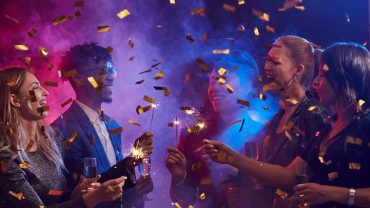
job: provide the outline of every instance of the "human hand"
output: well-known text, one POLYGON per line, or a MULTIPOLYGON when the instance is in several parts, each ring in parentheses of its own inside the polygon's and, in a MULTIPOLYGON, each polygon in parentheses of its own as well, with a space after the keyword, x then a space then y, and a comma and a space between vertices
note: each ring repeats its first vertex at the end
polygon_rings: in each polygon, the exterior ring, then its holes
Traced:
POLYGON ((151 155, 153 151, 153 139, 152 141, 153 133, 151 132, 146 132, 143 134, 135 140, 134 146, 136 149, 140 149, 145 156, 145 157, 151 155))
POLYGON ((95 176, 97 177, 91 178, 85 178, 82 174, 77 185, 74 189, 71 194, 71 198, 76 198, 80 197, 84 194, 100 186, 100 183, 96 182, 99 180, 100 176, 100 175, 95 176))
POLYGON ((213 161, 217 162, 217 163, 234 165, 234 164, 237 160, 238 155, 240 154, 236 152, 226 145, 220 142, 216 141, 207 140, 203 140, 204 144, 203 147, 205 151, 213 161))
POLYGON ((168 155, 166 159, 166 166, 172 175, 175 183, 179 183, 184 180, 184 179, 186 176, 186 158, 184 154, 178 149, 174 147, 168 147, 167 149, 168 155))
POLYGON ((248 196, 246 190, 240 187, 230 187, 226 192, 226 196, 228 207, 237 208, 246 208, 247 206, 247 200, 246 200, 248 196))
POLYGON ((321 204, 327 202, 332 201, 331 191, 329 186, 317 184, 318 183, 306 183, 302 184, 299 184, 294 187, 294 195, 288 199, 291 203, 297 202, 301 203, 316 204, 321 204))
POLYGON ((151 178, 150 175, 148 176, 142 176, 138 179, 136 184, 135 187, 134 187, 138 195, 139 194, 140 196, 144 196, 142 195, 147 194, 153 191, 153 183, 151 178))

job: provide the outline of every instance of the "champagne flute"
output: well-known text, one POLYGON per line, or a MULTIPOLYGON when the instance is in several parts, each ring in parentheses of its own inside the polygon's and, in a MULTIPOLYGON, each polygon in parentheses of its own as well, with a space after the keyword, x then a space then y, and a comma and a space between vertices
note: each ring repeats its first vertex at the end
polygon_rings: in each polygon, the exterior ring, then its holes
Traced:
MULTIPOLYGON (((306 164, 297 164, 296 167, 296 185, 306 183, 310 182, 309 181, 309 176, 307 166, 306 164)), ((309 203, 305 202, 298 204, 298 207, 301 208, 310 208, 309 203)))
POLYGON ((89 185, 88 185, 87 189, 90 190, 94 189, 93 182, 94 184, 97 174, 97 165, 96 158, 92 157, 85 157, 84 160, 84 170, 83 174, 85 178, 86 178, 89 185))
MULTIPOLYGON (((145 157, 142 162, 138 167, 138 169, 142 177, 148 177, 150 176, 151 162, 150 157, 145 157)), ((143 198, 144 201, 149 201, 153 199, 148 198, 146 193, 145 195, 144 193, 143 198)))
MULTIPOLYGON (((256 141, 247 141, 246 143, 245 141, 244 147, 245 155, 250 158, 256 160, 260 159, 259 158, 259 152, 258 145, 256 141)), ((252 182, 253 184, 252 188, 255 189, 260 189, 261 187, 258 183, 256 179, 252 178, 252 182)))

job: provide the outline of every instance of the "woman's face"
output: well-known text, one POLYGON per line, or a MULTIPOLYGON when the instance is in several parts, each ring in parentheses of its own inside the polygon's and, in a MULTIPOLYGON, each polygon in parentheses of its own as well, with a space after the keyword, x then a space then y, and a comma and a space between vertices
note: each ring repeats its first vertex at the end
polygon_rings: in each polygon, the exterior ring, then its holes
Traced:
POLYGON ((25 75, 25 79, 19 90, 18 94, 16 95, 18 100, 20 113, 23 118, 27 120, 39 120, 45 118, 48 114, 48 108, 46 98, 49 93, 42 87, 36 77, 31 73, 27 71, 25 75))
POLYGON ((264 68, 267 78, 272 81, 276 82, 279 86, 279 87, 284 88, 288 85, 289 85, 292 80, 293 77, 297 71, 297 67, 292 59, 289 55, 290 54, 289 49, 285 46, 279 41, 276 41, 273 46, 268 53, 266 62, 265 63, 264 68))
POLYGON ((314 80, 315 83, 316 81, 317 85, 316 90, 318 95, 320 99, 320 103, 325 106, 328 107, 333 106, 336 101, 336 95, 334 87, 338 86, 336 85, 338 84, 334 81, 331 83, 324 75, 322 70, 322 66, 321 65, 320 70, 318 75, 314 80))

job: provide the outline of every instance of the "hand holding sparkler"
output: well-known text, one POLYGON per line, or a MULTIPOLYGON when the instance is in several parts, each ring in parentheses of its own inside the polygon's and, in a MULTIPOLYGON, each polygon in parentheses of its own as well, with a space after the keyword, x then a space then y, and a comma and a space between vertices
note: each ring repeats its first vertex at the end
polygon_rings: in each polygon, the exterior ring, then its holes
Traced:
POLYGON ((167 148, 168 154, 166 161, 166 166, 172 175, 173 177, 173 179, 176 184, 181 184, 185 179, 187 174, 186 167, 186 163, 187 161, 185 156, 181 151, 174 147, 169 147, 167 148))
POLYGON ((131 149, 130 161, 128 163, 129 166, 134 167, 140 164, 143 160, 145 158, 152 154, 153 150, 153 139, 152 141, 153 133, 151 132, 146 132, 143 134, 135 140, 134 146, 131 149))

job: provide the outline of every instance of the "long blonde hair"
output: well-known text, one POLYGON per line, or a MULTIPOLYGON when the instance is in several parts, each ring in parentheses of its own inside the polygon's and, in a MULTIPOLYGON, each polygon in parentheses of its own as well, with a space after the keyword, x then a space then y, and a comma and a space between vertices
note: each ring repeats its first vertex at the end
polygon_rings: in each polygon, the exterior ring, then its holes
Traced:
MULTIPOLYGON (((0 95, 0 110, 0 124, 1 128, 0 133, 0 151, 7 150, 13 153, 13 159, 19 157, 21 161, 29 161, 25 148, 28 144, 29 139, 26 130, 21 121, 21 117, 19 109, 11 105, 9 99, 11 94, 15 94, 19 93, 19 90, 24 82, 26 73, 32 73, 21 67, 8 67, 0 70, 0 95)), ((58 136, 51 127, 44 125, 42 120, 37 122, 37 129, 35 141, 38 145, 39 150, 55 165, 58 171, 65 168, 60 150, 59 149, 57 143, 58 136)))

